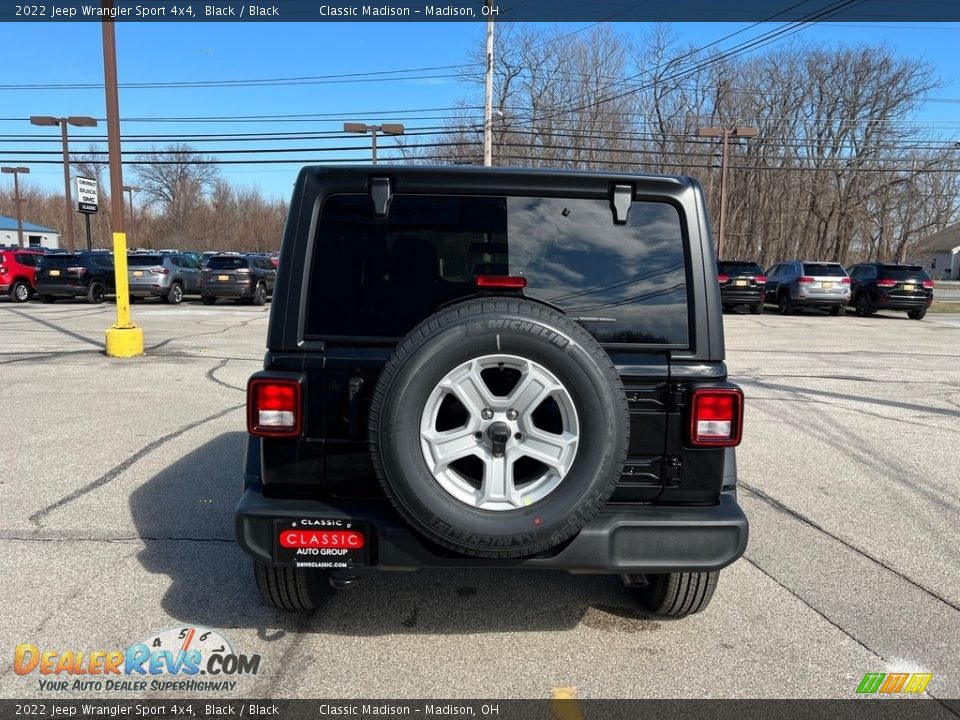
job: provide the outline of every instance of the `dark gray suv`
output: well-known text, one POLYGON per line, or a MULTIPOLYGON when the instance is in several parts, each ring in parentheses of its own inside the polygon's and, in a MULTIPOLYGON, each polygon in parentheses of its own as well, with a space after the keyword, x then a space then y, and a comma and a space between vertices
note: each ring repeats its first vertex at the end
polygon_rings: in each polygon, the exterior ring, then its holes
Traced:
POLYGON ((201 291, 203 303, 212 306, 218 298, 224 298, 251 301, 256 305, 263 305, 272 294, 277 272, 268 258, 258 255, 222 254, 211 257, 204 266, 201 291))
POLYGON ((201 290, 202 271, 199 263, 189 255, 173 253, 153 254, 136 254, 128 255, 128 278, 131 301, 135 302, 141 298, 158 297, 163 301, 175 305, 180 304, 186 295, 199 295, 201 290))

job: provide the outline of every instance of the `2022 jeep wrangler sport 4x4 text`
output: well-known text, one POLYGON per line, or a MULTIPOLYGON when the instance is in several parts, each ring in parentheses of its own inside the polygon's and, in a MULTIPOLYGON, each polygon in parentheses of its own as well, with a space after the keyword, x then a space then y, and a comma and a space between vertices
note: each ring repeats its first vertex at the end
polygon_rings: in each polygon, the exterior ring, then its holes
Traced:
POLYGON ((689 178, 523 170, 372 166, 300 171, 284 233, 263 369, 249 379, 245 489, 235 515, 238 542, 253 559, 257 583, 267 603, 286 610, 314 610, 334 588, 348 587, 371 570, 414 570, 427 567, 540 568, 620 575, 646 612, 680 617, 703 609, 712 597, 720 570, 744 554, 748 523, 737 502, 734 446, 740 442, 744 394, 726 379, 721 301, 705 203, 700 186, 689 178))

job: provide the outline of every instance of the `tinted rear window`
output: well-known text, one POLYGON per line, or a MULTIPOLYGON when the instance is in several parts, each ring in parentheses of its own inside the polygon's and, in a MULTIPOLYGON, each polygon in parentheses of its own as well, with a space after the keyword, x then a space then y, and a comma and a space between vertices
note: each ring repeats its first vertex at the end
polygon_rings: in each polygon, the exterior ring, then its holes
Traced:
POLYGON ((156 255, 133 255, 128 257, 128 266, 136 266, 138 267, 162 265, 163 257, 156 255))
POLYGON ((921 266, 884 265, 881 269, 880 276, 884 278, 896 280, 905 280, 909 279, 928 280, 929 277, 921 266))
POLYGON ((822 276, 834 276, 845 277, 847 274, 843 267, 838 264, 816 263, 805 263, 803 266, 805 275, 817 277, 822 276))
POLYGON ((511 197, 395 196, 387 220, 374 220, 368 195, 338 195, 327 198, 322 211, 312 269, 306 335, 400 338, 443 304, 476 293, 476 275, 524 275, 527 279, 526 296, 557 305, 604 343, 652 343, 688 346, 686 279, 681 221, 677 210, 667 203, 633 202, 626 226, 614 225, 608 200, 511 197))
POLYGON ((53 254, 51 255, 45 255, 42 260, 42 265, 46 267, 58 267, 77 266, 83 263, 77 255, 63 254, 53 254))
POLYGON ((223 270, 247 268, 249 264, 247 259, 242 257, 211 257, 207 263, 207 269, 223 270))
POLYGON ((718 263, 718 272, 725 274, 739 274, 752 275, 763 274, 763 269, 756 263, 746 262, 722 261, 718 263))

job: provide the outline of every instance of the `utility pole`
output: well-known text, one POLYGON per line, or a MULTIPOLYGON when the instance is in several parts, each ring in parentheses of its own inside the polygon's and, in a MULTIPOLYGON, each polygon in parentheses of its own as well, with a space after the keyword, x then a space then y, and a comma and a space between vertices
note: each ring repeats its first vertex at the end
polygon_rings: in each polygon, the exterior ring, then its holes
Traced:
MULTIPOLYGON (((120 123, 115 34, 115 25, 111 19, 104 19, 101 24, 102 30, 105 100, 106 105, 110 186, 111 216, 116 293, 117 322, 105 331, 105 348, 107 356, 124 358, 143 355, 143 330, 132 322, 130 312, 126 236, 124 228, 123 188, 120 131, 120 123)), ((102 0, 102 6, 106 9, 112 8, 111 0, 102 0)))
POLYGON ((492 164, 492 131, 493 69, 494 37, 494 28, 492 0, 485 0, 485 5, 487 9, 486 48, 486 76, 485 93, 483 150, 484 156, 483 165, 489 168, 492 164))
POLYGON ((22 250, 24 246, 23 231, 22 208, 22 199, 19 191, 18 174, 30 174, 30 169, 26 167, 9 167, 5 166, 0 169, 4 173, 9 173, 14 175, 14 200, 16 208, 17 217, 18 239, 18 245, 22 250))
POLYGON ((717 247, 717 259, 720 260, 725 238, 726 204, 728 157, 729 141, 730 137, 740 138, 739 137, 749 138, 758 136, 758 129, 753 127, 723 127, 707 127, 698 129, 697 135, 701 137, 722 137, 722 151, 720 193, 720 202, 717 247))

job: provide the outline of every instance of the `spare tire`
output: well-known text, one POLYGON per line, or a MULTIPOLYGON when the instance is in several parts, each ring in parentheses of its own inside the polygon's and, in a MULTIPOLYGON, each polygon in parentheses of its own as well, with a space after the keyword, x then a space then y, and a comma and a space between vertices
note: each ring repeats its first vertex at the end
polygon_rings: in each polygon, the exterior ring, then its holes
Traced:
POLYGON ((442 546, 473 557, 510 558, 539 553, 573 536, 601 510, 619 480, 628 445, 629 419, 626 398, 619 375, 602 347, 579 325, 551 307, 528 300, 492 297, 459 302, 434 314, 407 334, 382 372, 372 398, 369 424, 372 459, 386 494, 401 515, 426 537, 442 546))

